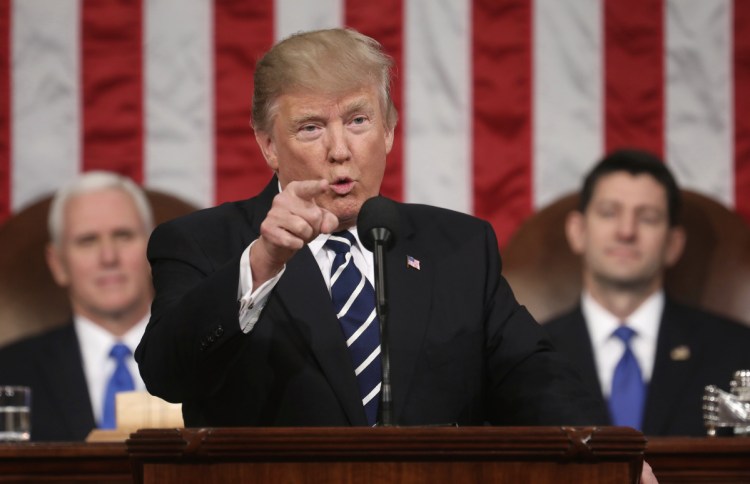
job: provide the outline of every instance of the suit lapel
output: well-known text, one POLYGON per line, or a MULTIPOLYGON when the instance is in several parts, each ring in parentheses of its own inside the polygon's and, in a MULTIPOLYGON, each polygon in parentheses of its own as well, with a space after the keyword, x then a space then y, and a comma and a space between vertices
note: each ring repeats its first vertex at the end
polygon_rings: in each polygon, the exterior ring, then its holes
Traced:
POLYGON ((674 408, 681 396, 680 390, 693 371, 695 363, 699 360, 698 355, 690 355, 690 351, 696 352, 700 345, 692 345, 692 339, 690 334, 686 333, 682 325, 678 324, 679 317, 674 314, 674 307, 667 302, 663 314, 657 342, 656 356, 645 409, 643 429, 645 434, 660 434, 663 428, 667 427, 671 414, 670 409, 674 408))
POLYGON ((70 324, 63 333, 61 339, 47 348, 48 361, 42 366, 41 370, 48 383, 53 400, 58 402, 62 421, 56 425, 63 425, 70 429, 73 435, 95 427, 95 423, 88 390, 83 369, 83 364, 78 342, 73 325, 70 324))
POLYGON ((309 249, 305 248, 296 253, 294 257, 287 263, 286 271, 278 283, 278 294, 294 321, 302 326, 303 334, 309 335, 311 348, 314 355, 352 425, 367 425, 366 418, 351 360, 339 323, 333 310, 330 297, 318 265, 309 249))
POLYGON ((430 318, 430 299, 432 291, 433 272, 435 265, 426 249, 425 244, 418 244, 414 227, 409 223, 402 209, 400 234, 396 244, 386 255, 386 274, 389 305, 388 326, 390 348, 392 389, 394 408, 394 418, 396 422, 403 412, 411 382, 430 318), (417 262, 407 266, 407 257, 411 257, 417 262))
POLYGON ((559 336, 569 350, 565 351, 578 371, 584 383, 591 393, 600 399, 606 409, 606 403, 603 397, 603 393, 597 371, 592 346, 591 339, 582 313, 579 306, 571 316, 572 320, 570 326, 570 330, 559 336))

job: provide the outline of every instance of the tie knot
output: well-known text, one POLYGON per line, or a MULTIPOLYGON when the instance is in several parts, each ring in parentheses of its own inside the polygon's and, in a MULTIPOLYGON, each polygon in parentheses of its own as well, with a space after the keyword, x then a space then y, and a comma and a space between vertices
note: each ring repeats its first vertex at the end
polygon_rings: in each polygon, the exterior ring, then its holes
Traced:
POLYGON ((355 239, 352 233, 348 231, 342 231, 331 234, 325 244, 325 246, 332 250, 337 254, 345 254, 350 252, 351 246, 355 243, 355 239))
POLYGON ((115 358, 117 362, 122 362, 125 358, 131 354, 130 348, 126 345, 122 343, 116 343, 112 348, 109 354, 110 358, 115 358))
POLYGON ((627 345, 628 345, 630 341, 635 334, 635 332, 632 328, 622 325, 616 329, 613 334, 627 345))

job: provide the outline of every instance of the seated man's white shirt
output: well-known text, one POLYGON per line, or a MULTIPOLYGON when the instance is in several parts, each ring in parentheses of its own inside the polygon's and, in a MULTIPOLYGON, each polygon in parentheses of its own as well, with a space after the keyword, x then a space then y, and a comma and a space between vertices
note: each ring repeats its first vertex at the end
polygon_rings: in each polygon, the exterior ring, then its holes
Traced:
MULTIPOLYGON (((621 324, 621 319, 611 313, 598 303, 588 292, 584 292, 582 296, 581 307, 591 340, 597 372, 604 397, 608 398, 610 394, 615 367, 623 355, 623 342, 612 334, 621 324)), ((658 334, 664 307, 665 297, 663 291, 659 291, 651 296, 638 307, 631 315, 626 318, 625 323, 637 333, 631 340, 631 348, 639 364, 643 379, 645 383, 650 382, 654 364, 658 334)))
MULTIPOLYGON (((134 352, 143 335, 149 319, 149 314, 119 339, 105 329, 83 316, 75 315, 74 320, 76 334, 79 342, 88 389, 95 420, 97 423, 101 422, 104 398, 107 383, 115 370, 116 364, 115 359, 108 357, 112 347, 118 342, 125 343, 134 352)), ((137 365, 131 353, 127 360, 127 366, 133 378, 136 391, 145 391, 145 385, 141 378, 137 365)))
MULTIPOLYGON (((243 332, 248 333, 254 326, 271 293, 284 271, 285 267, 275 276, 261 285, 255 292, 252 287, 252 274, 249 261, 249 254, 252 243, 242 254, 241 259, 239 293, 240 299, 239 323, 243 332)), ((330 292, 330 274, 335 254, 332 250, 328 250, 323 247, 331 234, 321 234, 307 245, 315 258, 330 292)), ((374 287, 374 263, 372 253, 363 247, 359 239, 356 228, 352 228, 348 231, 353 234, 356 241, 351 250, 353 259, 356 266, 368 279, 374 287)))

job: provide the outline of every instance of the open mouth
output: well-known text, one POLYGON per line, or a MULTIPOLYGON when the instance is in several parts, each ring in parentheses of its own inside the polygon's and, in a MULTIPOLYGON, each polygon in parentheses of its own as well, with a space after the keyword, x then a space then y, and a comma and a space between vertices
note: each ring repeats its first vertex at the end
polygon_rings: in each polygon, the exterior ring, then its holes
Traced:
POLYGON ((334 180, 330 185, 331 189, 338 195, 345 195, 351 192, 354 187, 355 183, 353 180, 347 177, 342 177, 334 180))

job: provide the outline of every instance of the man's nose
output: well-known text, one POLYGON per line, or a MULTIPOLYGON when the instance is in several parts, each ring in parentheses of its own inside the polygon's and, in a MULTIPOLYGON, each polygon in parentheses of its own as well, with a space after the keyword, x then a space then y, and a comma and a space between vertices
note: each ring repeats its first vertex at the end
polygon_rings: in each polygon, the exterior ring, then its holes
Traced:
POLYGON ((617 231, 619 236, 624 239, 630 239, 634 238, 637 232, 637 218, 635 214, 627 213, 622 213, 618 219, 617 231))
POLYGON ((342 162, 351 158, 351 151, 350 151, 345 127, 343 124, 329 127, 328 132, 328 141, 329 159, 334 162, 342 162))
POLYGON ((119 249, 115 241, 111 240, 103 240, 99 248, 99 254, 100 260, 102 264, 109 265, 116 264, 119 259, 119 249))

